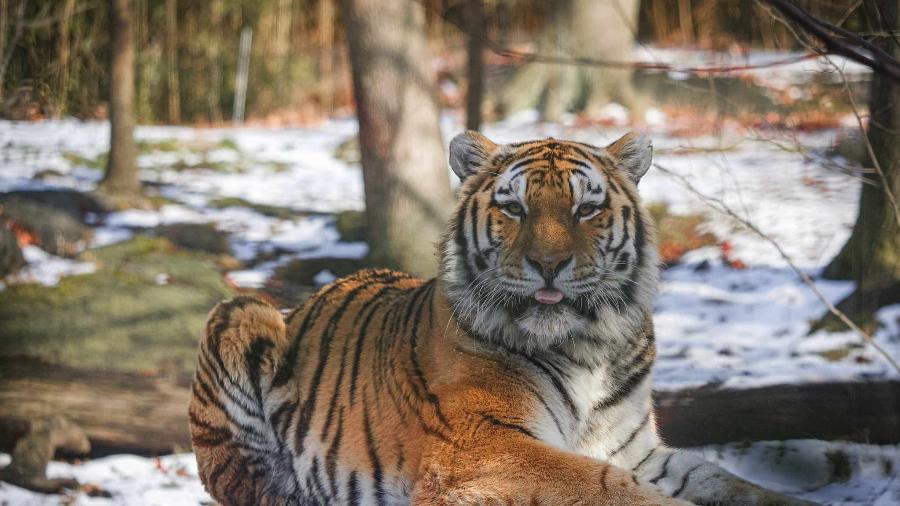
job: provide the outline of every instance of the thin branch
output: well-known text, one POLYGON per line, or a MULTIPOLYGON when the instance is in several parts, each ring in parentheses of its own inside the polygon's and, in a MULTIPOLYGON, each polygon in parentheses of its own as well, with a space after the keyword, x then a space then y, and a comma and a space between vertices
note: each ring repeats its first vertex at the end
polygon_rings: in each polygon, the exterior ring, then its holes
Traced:
POLYGON ((868 344, 880 354, 900 374, 900 365, 873 337, 858 326, 843 312, 831 303, 821 292, 810 277, 794 263, 790 256, 785 252, 778 242, 760 230, 756 225, 736 213, 719 198, 708 196, 700 191, 685 177, 669 169, 662 166, 658 163, 654 163, 654 167, 665 174, 678 180, 685 188, 696 196, 705 204, 716 211, 730 217, 773 246, 782 258, 794 272, 810 289, 831 314, 835 316, 851 329, 863 338, 864 342, 868 344))

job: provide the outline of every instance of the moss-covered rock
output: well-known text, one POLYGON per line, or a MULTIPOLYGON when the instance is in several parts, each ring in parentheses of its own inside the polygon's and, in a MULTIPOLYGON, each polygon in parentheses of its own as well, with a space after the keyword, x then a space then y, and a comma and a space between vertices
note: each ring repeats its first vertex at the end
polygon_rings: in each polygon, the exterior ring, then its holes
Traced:
POLYGON ((215 254, 230 254, 229 242, 225 233, 216 229, 211 223, 179 223, 161 226, 156 229, 156 234, 169 240, 181 248, 215 254))
POLYGON ((319 273, 326 271, 339 278, 350 274, 365 267, 364 263, 360 260, 336 258, 318 258, 312 259, 294 260, 278 268, 262 289, 263 293, 270 297, 276 304, 282 307, 292 307, 301 303, 318 288, 316 277, 319 273))
POLYGON ((89 213, 96 214, 101 214, 107 211, 99 200, 90 194, 73 190, 20 190, 0 194, 0 204, 8 200, 22 200, 29 201, 67 213, 73 218, 83 223, 85 222, 85 218, 89 213))
POLYGON ((210 255, 178 249, 167 239, 139 236, 129 241, 86 252, 80 259, 97 262, 96 273, 63 278, 57 286, 51 287, 30 284, 12 285, 0 293, 0 356, 34 356, 50 362, 80 368, 188 375, 193 369, 196 358, 196 346, 208 311, 216 302, 234 295, 225 282, 215 259, 210 255))
POLYGON ((22 252, 19 246, 15 235, 0 221, 0 278, 4 277, 17 271, 25 265, 25 260, 22 252))
POLYGON ((85 241, 90 238, 91 230, 80 221, 66 212, 53 207, 17 197, 4 199, 0 204, 0 218, 22 233, 28 235, 43 249, 55 255, 72 257, 83 247, 85 241))
POLYGON ((350 211, 339 212, 336 216, 336 227, 340 235, 341 240, 347 242, 362 241, 366 241, 366 231, 365 214, 361 211, 350 211))
POLYGON ((276 206, 254 203, 238 197, 223 197, 208 201, 210 206, 218 209, 230 207, 246 207, 264 215, 281 219, 289 219, 301 216, 305 214, 287 207, 276 206))

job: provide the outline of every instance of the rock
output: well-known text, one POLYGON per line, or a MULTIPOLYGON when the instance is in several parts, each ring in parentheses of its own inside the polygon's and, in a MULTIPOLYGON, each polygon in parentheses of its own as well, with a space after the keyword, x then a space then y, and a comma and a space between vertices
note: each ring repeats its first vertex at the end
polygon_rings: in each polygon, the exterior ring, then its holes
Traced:
POLYGON ((26 200, 62 211, 68 214, 73 218, 84 224, 87 213, 100 214, 107 212, 102 203, 90 194, 71 190, 58 190, 46 191, 24 190, 5 193, 0 193, 0 204, 11 199, 26 200))
POLYGON ((278 268, 262 289, 262 292, 272 298, 276 305, 283 307, 292 307, 297 305, 315 292, 323 279, 319 274, 326 270, 335 277, 343 277, 365 267, 360 260, 336 258, 318 258, 311 259, 294 260, 278 268))
POLYGON ((174 244, 182 248, 197 251, 201 251, 213 254, 230 254, 230 246, 226 234, 218 230, 211 224, 205 224, 182 223, 157 227, 156 231, 157 235, 168 239, 174 244))
POLYGON ((0 480, 31 490, 44 493, 60 493, 65 489, 78 487, 79 483, 73 479, 47 479, 46 472, 47 465, 58 449, 68 454, 83 455, 90 453, 90 442, 82 429, 65 418, 58 416, 53 418, 33 421, 29 430, 16 444, 10 465, 0 470, 0 480))
POLYGON ((14 233, 10 230, 0 220, 0 278, 4 277, 17 271, 23 267, 26 263, 14 233))
POLYGON ((14 230, 18 233, 20 242, 24 236, 27 241, 35 244, 51 254, 67 257, 73 257, 81 250, 85 242, 90 238, 91 229, 85 226, 79 218, 75 217, 68 211, 30 199, 18 197, 6 198, 0 202, 0 218, 4 219, 8 228, 14 230))
POLYGON ((361 211, 350 211, 339 212, 336 216, 336 227, 340 235, 341 241, 349 242, 362 241, 366 241, 366 231, 365 214, 361 211))

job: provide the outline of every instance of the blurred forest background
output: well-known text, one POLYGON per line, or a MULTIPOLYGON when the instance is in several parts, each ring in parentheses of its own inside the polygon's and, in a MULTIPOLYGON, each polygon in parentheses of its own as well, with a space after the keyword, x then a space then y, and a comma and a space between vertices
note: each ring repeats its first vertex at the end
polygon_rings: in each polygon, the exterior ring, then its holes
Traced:
MULTIPOLYGON (((453 206, 456 181, 447 168, 447 140, 468 127, 503 143, 552 136, 603 146, 632 128, 648 132, 655 145, 654 165, 639 189, 658 226, 663 280, 654 315, 659 351, 654 373, 658 421, 669 444, 695 448, 737 470, 809 499, 852 505, 900 503, 900 205, 900 0, 0 0, 0 481, 63 493, 60 503, 100 498, 132 504, 204 503, 190 454, 159 460, 98 460, 84 464, 72 457, 134 453, 146 456, 188 451, 186 408, 202 322, 216 301, 248 293, 288 309, 325 284, 362 267, 390 266, 428 277, 436 272, 434 248, 453 206), (70 460, 52 472, 80 481, 36 481, 7 465, 24 443, 70 460)), ((0 503, 45 504, 25 490, 0 482, 0 503)))
MULTIPOLYGON (((180 0, 135 0, 132 4, 135 55, 135 112, 140 124, 218 124, 232 120, 242 29, 253 29, 245 117, 276 124, 318 120, 332 114, 350 112, 352 94, 346 32, 338 0, 214 0, 199 2, 180 0)), ((556 1, 505 0, 483 2, 483 36, 497 46, 527 52, 548 41, 571 52, 571 37, 600 38, 603 33, 615 32, 609 37, 666 47, 690 47, 740 54, 752 49, 803 50, 788 25, 774 22, 767 5, 747 0, 622 0, 598 21, 584 10, 592 3, 576 0, 556 1), (581 30, 565 17, 566 8, 582 13, 589 23, 581 30)), ((3 57, 0 73, 0 116, 10 119, 30 119, 73 116, 81 119, 106 118, 110 79, 110 12, 105 1, 78 0, 36 1, 1 0, 0 53, 3 57)), ((439 80, 445 85, 442 99, 447 107, 460 105, 466 85, 466 14, 473 4, 463 1, 421 0, 425 34, 439 80)), ((845 28, 858 32, 870 31, 864 10, 853 0, 801 0, 795 3, 818 18, 840 22, 845 28)), ((523 59, 489 52, 485 58, 487 93, 495 105, 523 59)), ((632 44, 620 48, 595 44, 593 58, 630 62, 632 44)), ((485 112, 489 120, 501 113, 498 106, 485 112)))

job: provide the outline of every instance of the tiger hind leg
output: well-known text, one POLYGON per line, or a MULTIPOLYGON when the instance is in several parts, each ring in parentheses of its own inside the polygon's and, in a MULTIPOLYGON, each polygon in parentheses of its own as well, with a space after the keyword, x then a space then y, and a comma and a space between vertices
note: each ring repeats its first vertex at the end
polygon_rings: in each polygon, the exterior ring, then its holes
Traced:
POLYGON ((189 416, 192 442, 198 463, 200 477, 209 493, 224 505, 265 504, 286 504, 291 502, 272 475, 291 465, 266 413, 267 396, 271 381, 289 344, 282 315, 270 305, 252 297, 239 297, 219 304, 210 312, 204 334, 199 345, 198 366, 193 380, 189 416))

